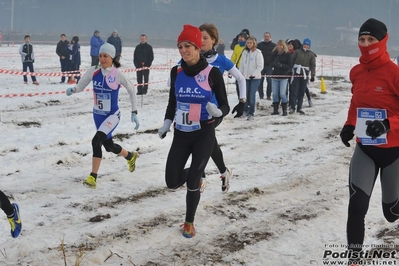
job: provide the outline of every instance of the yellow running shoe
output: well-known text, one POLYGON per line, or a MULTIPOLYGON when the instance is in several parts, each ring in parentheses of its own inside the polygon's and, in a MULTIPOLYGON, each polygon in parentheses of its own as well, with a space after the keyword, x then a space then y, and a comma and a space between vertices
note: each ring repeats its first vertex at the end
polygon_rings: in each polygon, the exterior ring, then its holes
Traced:
POLYGON ((82 183, 87 187, 92 189, 96 189, 96 178, 91 175, 89 175, 87 179, 82 183))
POLYGON ((129 167, 129 171, 132 172, 135 170, 135 164, 136 160, 139 156, 138 152, 134 151, 133 153, 132 151, 132 155, 133 155, 131 159, 126 161, 128 162, 127 163, 129 167))
POLYGON ((187 222, 186 222, 181 226, 183 226, 182 231, 182 235, 187 238, 191 238, 195 236, 195 229, 193 223, 187 222))

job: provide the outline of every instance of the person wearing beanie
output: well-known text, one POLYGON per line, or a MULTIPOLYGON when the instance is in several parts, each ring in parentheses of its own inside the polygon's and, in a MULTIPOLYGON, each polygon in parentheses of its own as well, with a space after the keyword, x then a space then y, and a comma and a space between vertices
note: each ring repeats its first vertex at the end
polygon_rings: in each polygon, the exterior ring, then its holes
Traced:
POLYGON ((140 43, 136 47, 133 56, 133 62, 137 70, 136 71, 137 81, 139 85, 138 86, 137 95, 146 95, 148 91, 148 84, 149 80, 150 68, 154 59, 154 55, 152 46, 147 43, 147 36, 144 34, 140 34, 140 43), (142 83, 144 78, 144 84, 142 83))
MULTIPOLYGON (((316 65, 315 54, 309 49, 311 42, 309 38, 305 38, 302 43, 303 45, 301 49, 295 50, 292 54, 293 72, 295 76, 292 82, 292 94, 290 97, 290 109, 289 114, 294 114, 296 110, 296 112, 302 115, 306 113, 302 110, 303 104, 303 100, 309 81, 314 83, 315 77, 316 65)), ((312 106, 311 102, 309 102, 309 106, 312 106)))
POLYGON ((130 152, 113 142, 112 133, 120 122, 121 112, 118 105, 119 101, 118 97, 120 87, 123 86, 127 91, 130 97, 131 109, 131 122, 135 124, 135 131, 139 128, 140 124, 137 115, 137 101, 134 86, 125 74, 118 69, 121 65, 119 61, 120 57, 116 55, 116 50, 114 46, 108 43, 104 43, 99 49, 99 66, 93 66, 89 68, 75 87, 66 89, 66 95, 69 96, 83 91, 92 81, 94 102, 93 111, 93 119, 97 130, 91 142, 93 151, 91 172, 83 184, 87 187, 96 189, 98 173, 102 160, 102 146, 107 151, 124 157, 127 163, 129 171, 134 172, 136 165, 136 160, 139 156, 136 151, 130 152))
MULTIPOLYGON (((348 213, 346 233, 347 233, 348 249, 355 255, 362 251, 365 234, 365 217, 369 208, 370 199, 378 174, 380 175, 383 215, 387 221, 392 223, 398 219, 399 207, 398 203, 399 199, 399 141, 399 66, 390 60, 390 56, 387 51, 387 45, 388 37, 387 28, 384 23, 372 18, 364 22, 359 29, 358 46, 361 54, 359 63, 350 70, 349 77, 352 84, 352 95, 346 120, 340 134, 341 140, 345 146, 350 147, 350 141, 356 136, 354 152, 350 161, 349 172, 349 196, 348 213)), ((354 260, 352 265, 363 263, 354 260)))
POLYGON ((233 39, 230 45, 230 49, 233 50, 234 50, 235 47, 238 43, 238 39, 240 35, 246 39, 250 36, 250 33, 248 29, 243 29, 243 31, 242 29, 238 35, 234 38, 233 39))
MULTIPOLYGON (((242 54, 245 48, 246 42, 246 41, 248 38, 248 36, 245 31, 242 31, 238 36, 237 43, 234 48, 233 51, 231 58, 231 60, 235 65, 237 69, 239 69, 241 60, 242 54)), ((235 84, 237 96, 238 99, 241 99, 240 90, 240 88, 237 80, 236 79, 235 84)))
POLYGON ((122 52, 122 42, 120 37, 116 29, 114 29, 111 35, 111 36, 108 37, 107 42, 108 43, 112 44, 115 48, 116 49, 116 53, 117 57, 118 55, 120 56, 122 52))
POLYGON ((99 35, 101 33, 97 30, 95 30, 93 35, 90 40, 90 50, 91 62, 91 66, 95 66, 98 65, 99 61, 98 54, 99 56, 99 51, 100 47, 104 44, 104 42, 99 35))
POLYGON ((165 179, 167 187, 171 189, 176 189, 185 184, 187 188, 185 221, 182 230, 182 235, 187 238, 195 237, 194 218, 200 199, 200 186, 201 176, 211 155, 214 146, 216 119, 225 116, 230 112, 224 80, 220 71, 215 67, 210 66, 203 55, 202 57, 200 51, 202 44, 202 34, 199 28, 192 25, 186 24, 177 39, 177 47, 182 58, 179 65, 173 67, 170 74, 170 92, 163 125, 158 131, 159 138, 165 138, 173 122, 174 128, 173 140, 166 160, 165 179), (192 159, 190 168, 184 173, 184 168, 191 154, 192 159))

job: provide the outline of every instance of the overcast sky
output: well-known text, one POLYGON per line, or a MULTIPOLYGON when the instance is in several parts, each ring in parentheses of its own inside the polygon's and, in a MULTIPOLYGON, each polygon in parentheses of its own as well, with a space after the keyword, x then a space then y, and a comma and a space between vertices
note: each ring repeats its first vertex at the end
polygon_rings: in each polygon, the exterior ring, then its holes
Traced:
POLYGON ((110 35, 113 29, 117 29, 119 33, 125 40, 132 39, 136 40, 141 33, 147 34, 149 40, 156 43, 162 40, 175 40, 182 28, 183 24, 189 23, 195 25, 199 25, 206 22, 211 22, 217 24, 221 36, 227 43, 244 28, 248 29, 260 41, 265 31, 271 31, 274 42, 279 39, 296 38, 302 40, 307 37, 311 39, 314 46, 323 45, 347 45, 342 39, 341 32, 335 28, 339 27, 358 28, 364 21, 371 17, 379 19, 386 23, 390 37, 390 46, 396 45, 398 41, 399 26, 396 22, 396 15, 399 11, 399 0, 337 0, 333 1, 323 0, 192 0, 87 0, 83 1, 75 0, 62 1, 58 0, 0 0, 0 30, 4 34, 12 30, 22 34, 49 34, 59 36, 60 33, 65 33, 69 36, 91 36, 96 29, 100 31, 102 37, 106 38, 110 35))

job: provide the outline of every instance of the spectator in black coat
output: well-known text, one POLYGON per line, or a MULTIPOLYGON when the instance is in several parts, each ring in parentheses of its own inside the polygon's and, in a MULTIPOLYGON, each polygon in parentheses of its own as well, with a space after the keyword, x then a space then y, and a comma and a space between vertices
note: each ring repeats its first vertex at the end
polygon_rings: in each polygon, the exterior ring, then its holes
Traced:
POLYGON ((108 43, 112 44, 115 48, 116 50, 115 57, 120 56, 122 52, 122 43, 121 38, 120 38, 116 29, 114 29, 110 37, 108 37, 107 42, 108 43))
MULTIPOLYGON (((69 70, 69 54, 67 51, 68 46, 70 41, 66 40, 66 36, 65 34, 61 34, 60 36, 60 40, 57 45, 56 49, 56 53, 59 57, 60 58, 61 70, 63 73, 69 70)), ((65 81, 65 77, 64 74, 61 78, 61 82, 59 83, 64 83, 65 81)))
MULTIPOLYGON (((272 42, 271 36, 270 32, 265 32, 264 35, 263 41, 259 43, 257 47, 262 53, 264 60, 264 67, 262 71, 262 76, 261 81, 258 88, 259 97, 262 99, 264 98, 263 86, 265 77, 263 76, 266 75, 271 75, 272 73, 271 61, 272 55, 272 51, 276 46, 276 44, 272 42)), ((267 100, 271 100, 272 88, 272 84, 271 77, 266 77, 267 83, 266 96, 267 94, 267 100)))
POLYGON ((147 94, 148 89, 149 73, 150 72, 149 67, 151 67, 154 57, 153 50, 152 46, 147 43, 147 36, 144 34, 140 34, 140 43, 136 46, 133 57, 133 61, 136 68, 140 70, 136 71, 137 77, 138 86, 137 95, 147 94), (143 82, 143 76, 144 78, 144 85, 143 82))

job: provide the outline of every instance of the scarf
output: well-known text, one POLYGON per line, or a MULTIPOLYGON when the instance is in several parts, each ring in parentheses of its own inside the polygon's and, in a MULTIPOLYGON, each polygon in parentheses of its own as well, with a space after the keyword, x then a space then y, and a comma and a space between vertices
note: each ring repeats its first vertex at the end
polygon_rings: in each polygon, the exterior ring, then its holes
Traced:
POLYGON ((213 47, 212 49, 206 52, 202 53, 202 55, 206 58, 210 58, 217 54, 216 49, 215 51, 213 47))
POLYGON ((188 66, 184 60, 181 60, 181 66, 186 75, 193 77, 208 66, 208 62, 207 62, 205 57, 204 56, 200 56, 200 58, 196 65, 188 66))
POLYGON ((390 57, 387 51, 387 47, 388 35, 387 33, 386 36, 380 41, 366 47, 358 45, 361 53, 361 57, 359 59, 360 64, 364 66, 367 69, 373 69, 381 66, 389 62, 390 61, 390 57))

